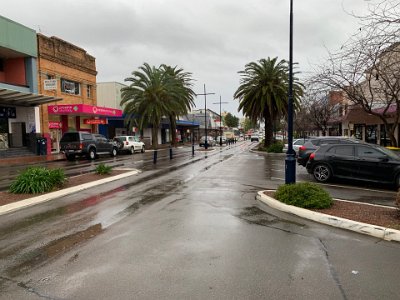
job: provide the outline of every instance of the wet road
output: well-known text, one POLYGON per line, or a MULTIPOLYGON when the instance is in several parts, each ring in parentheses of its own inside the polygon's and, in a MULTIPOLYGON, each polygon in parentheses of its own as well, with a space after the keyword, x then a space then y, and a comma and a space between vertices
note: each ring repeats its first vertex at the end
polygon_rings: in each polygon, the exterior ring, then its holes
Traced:
POLYGON ((206 160, 200 153, 194 161, 186 157, 174 160, 173 164, 185 163, 185 167, 175 167, 168 161, 156 166, 143 163, 144 172, 136 176, 0 217, 0 299, 160 299, 209 299, 399 299, 397 274, 400 264, 400 245, 310 222, 271 209, 255 201, 255 192, 282 184, 282 157, 263 156, 248 152, 249 144, 244 143, 231 148, 209 154, 206 160))

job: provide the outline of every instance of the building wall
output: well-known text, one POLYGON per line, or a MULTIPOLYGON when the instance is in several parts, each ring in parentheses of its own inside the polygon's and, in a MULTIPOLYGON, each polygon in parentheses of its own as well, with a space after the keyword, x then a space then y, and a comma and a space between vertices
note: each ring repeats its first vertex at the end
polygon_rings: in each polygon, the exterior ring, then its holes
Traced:
POLYGON ((102 83, 97 83, 97 105, 100 106, 109 107, 113 108, 120 109, 122 110, 123 108, 120 104, 122 98, 121 97, 121 89, 126 86, 126 85, 116 82, 100 82, 102 83))
POLYGON ((46 95, 63 98, 64 100, 46 104, 40 106, 41 128, 43 133, 49 133, 48 121, 59 121, 61 116, 49 116, 47 107, 48 105, 75 104, 97 105, 96 82, 97 70, 96 72, 95 58, 87 53, 85 50, 56 37, 47 37, 41 34, 37 34, 38 48, 38 77, 39 93, 46 95), (62 92, 61 85, 61 79, 77 82, 80 84, 80 94, 78 95, 62 92), (44 79, 57 79, 57 90, 44 90, 44 79), (89 97, 87 91, 88 85, 92 91, 89 97))

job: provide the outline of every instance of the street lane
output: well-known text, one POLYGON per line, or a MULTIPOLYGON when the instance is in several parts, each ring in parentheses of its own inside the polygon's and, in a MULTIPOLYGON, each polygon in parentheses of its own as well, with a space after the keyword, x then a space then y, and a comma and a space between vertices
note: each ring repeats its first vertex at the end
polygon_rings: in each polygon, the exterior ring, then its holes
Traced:
POLYGON ((272 167, 277 167, 279 159, 248 152, 249 144, 244 143, 225 151, 215 151, 204 159, 179 168, 172 166, 155 166, 132 178, 106 185, 2 217, 0 223, 1 299, 19 299, 38 296, 53 299, 170 299, 203 298, 226 299, 398 299, 397 274, 400 263, 400 245, 311 222, 276 211, 258 203, 255 199, 256 192, 281 183, 272 167))

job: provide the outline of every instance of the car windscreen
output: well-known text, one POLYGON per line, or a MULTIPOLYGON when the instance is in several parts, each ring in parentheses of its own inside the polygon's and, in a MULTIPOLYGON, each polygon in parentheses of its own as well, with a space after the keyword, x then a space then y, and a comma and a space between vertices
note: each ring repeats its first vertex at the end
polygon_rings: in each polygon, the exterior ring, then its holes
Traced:
POLYGON ((79 134, 78 132, 74 132, 72 133, 66 133, 62 136, 61 141, 62 142, 73 142, 80 141, 79 134))

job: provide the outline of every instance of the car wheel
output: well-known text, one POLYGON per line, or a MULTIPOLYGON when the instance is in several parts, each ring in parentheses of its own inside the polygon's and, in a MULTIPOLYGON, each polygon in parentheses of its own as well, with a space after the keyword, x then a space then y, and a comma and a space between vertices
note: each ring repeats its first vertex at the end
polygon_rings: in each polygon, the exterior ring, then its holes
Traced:
POLYGON ((88 155, 88 159, 90 160, 94 160, 96 157, 96 150, 93 148, 92 147, 89 151, 88 155))
POLYGON ((144 153, 145 151, 145 147, 143 146, 141 150, 141 153, 144 153))
POLYGON ((68 161, 72 161, 75 160, 75 155, 73 154, 66 154, 66 157, 68 161))
POLYGON ((117 155, 117 148, 113 147, 112 151, 111 152, 111 156, 114 157, 117 155))
POLYGON ((134 149, 133 145, 130 149, 129 153, 132 154, 134 154, 134 149))
POLYGON ((323 164, 317 164, 313 169, 313 175, 316 181, 321 182, 323 183, 328 181, 331 177, 332 176, 330 168, 327 165, 323 164))

